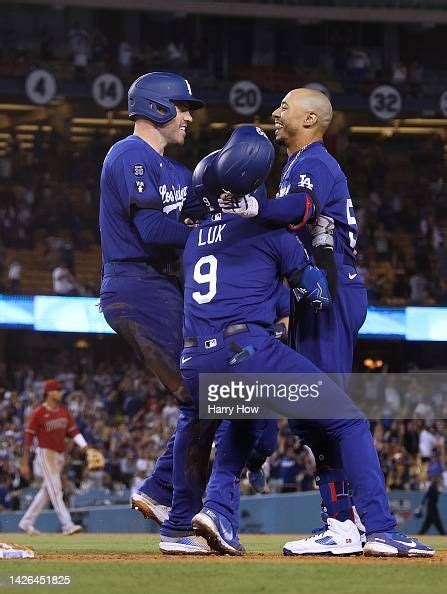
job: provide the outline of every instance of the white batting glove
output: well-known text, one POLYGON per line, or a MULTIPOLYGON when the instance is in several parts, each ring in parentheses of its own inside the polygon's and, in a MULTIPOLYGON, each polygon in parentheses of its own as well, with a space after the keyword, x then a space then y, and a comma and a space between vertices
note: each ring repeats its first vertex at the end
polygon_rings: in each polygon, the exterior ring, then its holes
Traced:
POLYGON ((247 218, 251 218, 257 216, 259 211, 259 204, 256 198, 248 194, 242 197, 234 196, 231 193, 225 192, 219 197, 218 202, 219 206, 224 213, 232 214, 236 214, 247 218))

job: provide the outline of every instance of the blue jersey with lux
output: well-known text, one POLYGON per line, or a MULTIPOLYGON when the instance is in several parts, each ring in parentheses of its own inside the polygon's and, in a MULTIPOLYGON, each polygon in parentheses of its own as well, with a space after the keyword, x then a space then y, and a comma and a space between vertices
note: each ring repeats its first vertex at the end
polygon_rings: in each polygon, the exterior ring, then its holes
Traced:
POLYGON ((106 156, 102 170, 100 184, 100 227, 103 263, 133 259, 164 261, 168 262, 174 260, 176 251, 174 247, 144 243, 132 221, 134 208, 155 209, 178 221, 184 203, 191 197, 191 172, 184 166, 157 152, 147 143, 138 136, 131 135, 112 146, 106 156))
POLYGON ((229 214, 218 214, 206 220, 190 234, 184 251, 183 260, 185 279, 184 316, 184 336, 205 336, 221 330, 227 325, 239 322, 258 323, 268 326, 278 318, 278 302, 283 277, 287 278, 300 271, 309 263, 307 254, 297 236, 283 228, 273 229, 264 224, 229 214))
MULTIPOLYGON (((345 254, 355 259, 355 247, 358 233, 352 200, 350 196, 346 177, 335 158, 329 153, 322 142, 314 142, 302 151, 298 151, 290 156, 283 170, 277 197, 281 197, 305 189, 311 190, 315 196, 321 213, 334 219, 335 224, 334 241, 334 253, 345 254)), ((307 229, 303 229, 299 234, 305 246, 310 248, 310 235, 307 229)))

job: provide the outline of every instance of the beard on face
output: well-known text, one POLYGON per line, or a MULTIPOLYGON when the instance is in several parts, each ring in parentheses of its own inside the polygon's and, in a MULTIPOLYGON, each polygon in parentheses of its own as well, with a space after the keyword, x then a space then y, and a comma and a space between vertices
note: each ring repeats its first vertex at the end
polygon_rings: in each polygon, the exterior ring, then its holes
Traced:
POLYGON ((274 143, 278 146, 286 146, 287 143, 285 138, 280 136, 281 137, 277 137, 275 134, 274 143))

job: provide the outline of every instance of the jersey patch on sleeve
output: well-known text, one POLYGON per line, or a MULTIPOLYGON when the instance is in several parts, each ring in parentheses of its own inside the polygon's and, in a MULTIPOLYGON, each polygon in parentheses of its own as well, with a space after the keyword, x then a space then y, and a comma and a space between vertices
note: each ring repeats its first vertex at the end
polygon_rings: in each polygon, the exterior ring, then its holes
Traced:
POLYGON ((145 182, 141 180, 136 180, 135 182, 135 186, 137 190, 139 193, 143 193, 146 187, 145 182))
POLYGON ((300 187, 304 187, 310 190, 313 190, 313 184, 309 175, 305 174, 298 174, 300 175, 300 179, 298 183, 299 188, 300 187))
POLYGON ((144 166, 141 164, 135 164, 133 167, 133 172, 135 176, 143 176, 145 171, 144 166))

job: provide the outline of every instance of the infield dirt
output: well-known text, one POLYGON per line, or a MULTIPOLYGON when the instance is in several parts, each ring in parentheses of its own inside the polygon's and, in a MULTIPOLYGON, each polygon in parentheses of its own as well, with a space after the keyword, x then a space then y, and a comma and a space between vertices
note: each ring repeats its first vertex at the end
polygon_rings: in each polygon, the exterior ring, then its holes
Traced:
POLYGON ((360 555, 347 557, 334 556, 304 557, 285 557, 280 553, 262 553, 250 552, 242 557, 235 557, 215 555, 203 556, 175 555, 167 555, 159 553, 118 553, 114 552, 106 553, 49 553, 39 554, 37 561, 67 561, 79 563, 86 562, 127 562, 158 563, 162 561, 178 561, 204 564, 202 563, 235 562, 241 563, 250 562, 265 562, 283 564, 299 563, 306 564, 313 563, 342 564, 358 566, 360 564, 364 565, 381 563, 402 565, 402 563, 432 565, 447 565, 447 551, 438 551, 435 557, 427 559, 417 558, 410 559, 394 558, 373 558, 360 555))
MULTIPOLYGON (((248 552, 244 557, 234 557, 213 555, 204 557, 170 556, 161 554, 158 549, 158 536, 154 534, 82 534, 69 537, 49 533, 38 537, 13 534, 1 534, 1 540, 18 543, 35 548, 37 560, 0 560, 0 594, 17 593, 17 585, 9 585, 13 576, 71 576, 67 594, 147 594, 239 594, 325 594, 329 592, 349 594, 444 594, 447 590, 447 538, 428 536, 425 541, 437 549, 436 557, 428 559, 376 559, 359 556, 343 558, 335 557, 282 557, 282 545, 296 535, 241 535, 241 539, 248 552)), ((28 589, 39 594, 55 594, 59 587, 38 585, 28 589)))

